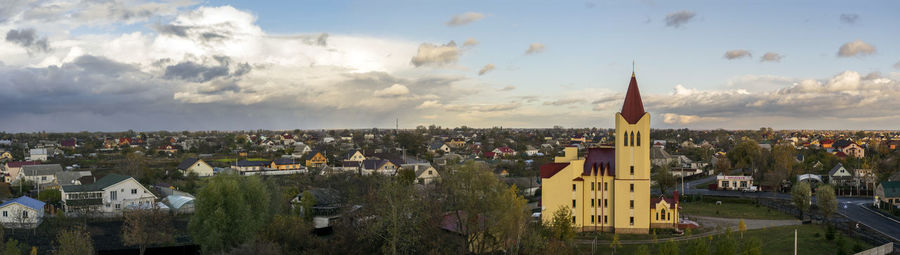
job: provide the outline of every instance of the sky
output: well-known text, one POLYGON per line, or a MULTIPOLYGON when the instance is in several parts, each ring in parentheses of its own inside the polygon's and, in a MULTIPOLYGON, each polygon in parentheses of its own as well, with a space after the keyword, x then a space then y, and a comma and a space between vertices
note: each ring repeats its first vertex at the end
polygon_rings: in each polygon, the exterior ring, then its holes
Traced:
POLYGON ((15 132, 296 129, 393 127, 398 119, 401 129, 432 124, 445 127, 614 127, 614 114, 620 110, 630 76, 634 70, 653 128, 732 129, 897 129, 900 125, 900 26, 900 2, 890 1, 610 1, 298 1, 0 0, 0 131, 15 132))

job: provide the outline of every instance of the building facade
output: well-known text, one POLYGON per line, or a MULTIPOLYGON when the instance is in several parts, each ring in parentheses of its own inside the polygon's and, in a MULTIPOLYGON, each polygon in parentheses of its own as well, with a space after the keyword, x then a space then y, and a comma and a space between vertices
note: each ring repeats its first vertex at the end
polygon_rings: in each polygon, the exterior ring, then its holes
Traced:
POLYGON ((542 220, 546 222, 551 221, 557 211, 563 209, 571 209, 573 217, 572 221, 579 231, 604 231, 620 233, 648 233, 652 222, 654 227, 673 226, 677 223, 677 200, 651 199, 650 190, 650 114, 644 111, 634 73, 629 84, 622 110, 615 117, 616 129, 614 146, 603 146, 596 148, 588 148, 584 156, 579 156, 577 147, 565 147, 563 156, 556 157, 553 163, 542 165, 540 171, 542 182, 542 220), (661 213, 667 207, 665 220, 655 218, 657 212, 661 213))

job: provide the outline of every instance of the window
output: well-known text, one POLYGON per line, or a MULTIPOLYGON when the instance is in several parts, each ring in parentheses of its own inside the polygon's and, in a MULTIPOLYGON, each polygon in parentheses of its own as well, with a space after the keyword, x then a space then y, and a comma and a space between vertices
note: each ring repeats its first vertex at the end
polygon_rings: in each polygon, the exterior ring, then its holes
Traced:
POLYGON ((608 216, 604 216, 604 223, 608 223, 608 216))
POLYGON ((631 133, 630 144, 632 146, 634 146, 635 142, 633 141, 635 140, 634 137, 634 132, 631 133))
POLYGON ((137 189, 132 189, 131 192, 131 194, 137 194, 137 189))
POLYGON ((634 184, 632 184, 634 183, 630 184, 630 192, 634 192, 634 184))
POLYGON ((576 221, 576 217, 574 216, 572 216, 572 223, 575 223, 576 221))
POLYGON ((633 175, 634 175, 634 166, 630 166, 630 174, 633 175))
POLYGON ((630 217, 630 225, 634 225, 634 217, 632 217, 634 216, 630 217))
POLYGON ((607 204, 608 200, 606 199, 604 199, 604 203, 603 207, 608 207, 608 202, 607 204))
POLYGON ((666 218, 666 213, 664 209, 660 212, 662 212, 662 220, 665 220, 666 218))
POLYGON ((604 191, 608 190, 608 183, 604 183, 604 191))
POLYGON ((576 184, 572 184, 572 191, 576 191, 576 184))
POLYGON ((594 224, 595 220, 595 216, 593 214, 591 217, 591 224, 594 224))
POLYGON ((572 207, 575 208, 576 206, 576 201, 574 198, 572 201, 572 207))
POLYGON ((626 131, 624 134, 623 142, 623 146, 628 146, 628 134, 626 131))
POLYGON ((595 207, 595 199, 591 199, 591 207, 595 207))
POLYGON ((110 191, 110 200, 117 200, 117 191, 110 191))
POLYGON ((630 200, 630 208, 633 209, 634 209, 634 200, 630 200))
POLYGON ((639 131, 637 134, 637 146, 641 146, 641 135, 639 131))
POLYGON ((595 190, 595 183, 592 182, 591 185, 591 189, 592 191, 595 190))
POLYGON ((656 213, 656 220, 659 220, 659 213, 656 213))
POLYGON ((116 204, 115 207, 115 209, 120 209, 121 208, 121 204, 116 204))
POLYGON ((428 173, 428 175, 433 175, 432 170, 429 170, 428 173))
POLYGON ((4 216, 2 217, 8 217, 8 215, 7 211, 3 211, 2 215, 4 216))
POLYGON ((28 218, 29 216, 28 217, 28 212, 27 210, 23 210, 22 213, 23 218, 28 218))
POLYGON ((41 179, 42 181, 46 181, 47 179, 47 177, 46 176, 42 176, 41 179))

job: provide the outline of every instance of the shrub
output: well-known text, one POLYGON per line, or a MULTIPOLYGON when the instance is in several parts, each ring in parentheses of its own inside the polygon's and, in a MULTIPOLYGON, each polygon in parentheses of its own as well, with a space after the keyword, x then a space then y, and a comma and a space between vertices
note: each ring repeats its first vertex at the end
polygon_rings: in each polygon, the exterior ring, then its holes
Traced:
POLYGON ((828 226, 827 224, 826 232, 825 236, 827 240, 834 240, 835 236, 835 230, 834 226, 829 224, 828 226))

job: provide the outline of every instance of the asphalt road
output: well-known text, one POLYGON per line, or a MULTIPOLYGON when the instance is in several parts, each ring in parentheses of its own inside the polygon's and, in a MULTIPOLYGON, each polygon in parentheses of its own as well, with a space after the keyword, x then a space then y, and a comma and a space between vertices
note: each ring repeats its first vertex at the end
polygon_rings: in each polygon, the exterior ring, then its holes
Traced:
MULTIPOLYGON (((877 213, 868 208, 867 205, 873 202, 873 198, 847 197, 838 197, 839 204, 837 213, 842 215, 861 224, 865 225, 893 239, 895 243, 900 242, 900 221, 877 213)), ((695 194, 752 198, 757 197, 761 197, 783 199, 787 200, 791 199, 790 194, 773 192, 762 192, 748 193, 736 191, 712 191, 705 189, 694 189, 693 187, 697 185, 715 180, 715 175, 683 183, 685 189, 681 191, 681 183, 676 184, 676 189, 683 194, 695 194)))

